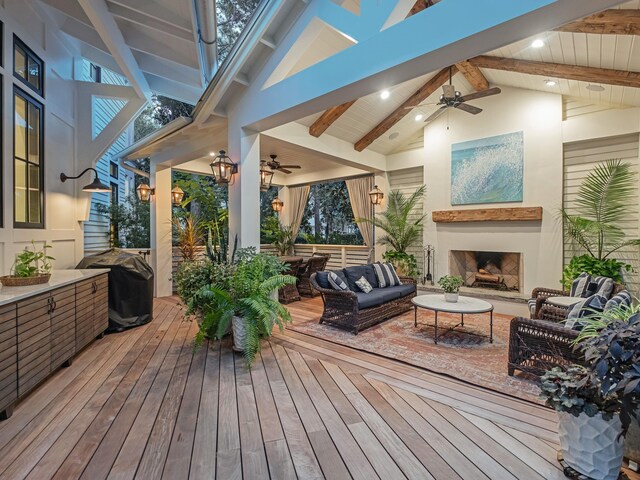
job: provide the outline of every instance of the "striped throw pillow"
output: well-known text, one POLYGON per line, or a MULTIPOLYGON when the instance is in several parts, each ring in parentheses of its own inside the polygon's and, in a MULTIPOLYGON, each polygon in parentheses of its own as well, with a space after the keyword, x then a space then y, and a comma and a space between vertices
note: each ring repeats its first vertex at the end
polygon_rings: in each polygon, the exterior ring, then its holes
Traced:
POLYGON ((614 287, 614 282, 612 278, 601 276, 596 276, 591 279, 591 282, 596 284, 595 293, 603 296, 608 299, 611 297, 614 287))
POLYGON ((575 330, 582 330, 583 326, 580 320, 585 317, 594 313, 601 312, 603 311, 607 302, 606 298, 597 294, 595 294, 587 298, 572 306, 565 321, 565 326, 575 330))
POLYGON ((620 307, 625 307, 629 308, 632 304, 632 299, 631 295, 627 290, 623 290, 609 299, 605 304, 604 311, 606 311, 620 307))
POLYGON ((395 286, 402 285, 402 283, 399 278, 393 266, 389 263, 374 263, 373 265, 379 285, 379 288, 383 288, 395 286))
POLYGON ((349 289, 347 285, 336 273, 332 272, 330 272, 328 276, 328 281, 334 290, 340 290, 344 291, 349 289))
POLYGON ((570 291, 570 296, 575 297, 585 297, 589 288, 591 280, 591 275, 587 273, 583 272, 573 281, 570 291))

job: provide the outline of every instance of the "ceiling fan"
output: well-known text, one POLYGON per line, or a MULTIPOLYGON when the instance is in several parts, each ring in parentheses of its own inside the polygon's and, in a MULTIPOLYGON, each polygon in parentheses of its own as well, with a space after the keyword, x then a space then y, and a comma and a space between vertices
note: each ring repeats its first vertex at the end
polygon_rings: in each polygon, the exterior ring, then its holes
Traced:
POLYGON ((266 165, 270 167, 273 171, 279 171, 283 173, 288 174, 293 173, 288 169, 298 169, 302 168, 298 165, 283 165, 277 161, 277 155, 271 153, 270 157, 272 161, 266 161, 266 165))
MULTIPOLYGON (((449 108, 456 108, 471 114, 475 115, 483 111, 482 109, 465 103, 469 101, 501 93, 501 89, 496 87, 483 90, 463 96, 452 84, 452 74, 450 68, 450 74, 449 85, 442 85, 443 91, 436 105, 441 107, 424 120, 427 122, 431 122, 438 118, 443 112, 449 108)), ((423 104, 413 107, 405 107, 409 109, 419 108, 430 104, 423 104)))

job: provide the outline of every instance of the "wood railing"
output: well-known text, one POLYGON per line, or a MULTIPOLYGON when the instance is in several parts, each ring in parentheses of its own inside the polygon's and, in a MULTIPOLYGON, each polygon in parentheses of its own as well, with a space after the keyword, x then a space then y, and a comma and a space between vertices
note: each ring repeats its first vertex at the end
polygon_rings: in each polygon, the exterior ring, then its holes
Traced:
MULTIPOLYGON (((294 254, 306 258, 310 257, 316 252, 327 253, 332 254, 326 268, 331 270, 369 263, 370 259, 370 248, 366 246, 352 245, 335 245, 313 244, 296 244, 294 247, 294 254)), ((271 245, 261 245, 261 252, 266 253, 276 253, 275 248, 271 245)))

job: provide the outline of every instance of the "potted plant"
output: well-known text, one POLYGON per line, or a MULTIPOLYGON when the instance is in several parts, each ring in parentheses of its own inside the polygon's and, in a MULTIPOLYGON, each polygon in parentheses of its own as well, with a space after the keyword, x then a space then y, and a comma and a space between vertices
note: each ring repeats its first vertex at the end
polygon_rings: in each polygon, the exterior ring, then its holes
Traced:
POLYGON ((196 344, 201 344, 205 338, 223 338, 231 325, 235 350, 243 352, 247 365, 251 365, 260 347, 260 337, 270 336, 275 324, 282 330, 285 324, 292 320, 286 308, 279 303, 272 293, 285 285, 296 283, 296 277, 281 274, 285 267, 276 257, 262 254, 247 256, 241 255, 225 285, 212 285, 203 288, 200 293, 203 303, 203 318, 196 340, 196 344))
POLYGON ((448 302, 457 302, 458 300, 460 287, 463 285, 464 282, 461 276, 455 276, 445 275, 438 280, 438 285, 443 289, 444 293, 445 300, 448 302))
POLYGON ((46 283, 49 281, 52 267, 50 261, 55 259, 48 255, 47 250, 52 247, 45 243, 41 249, 38 249, 33 240, 32 243, 32 250, 27 247, 15 257, 16 259, 11 269, 11 275, 0 277, 0 282, 5 286, 26 286, 46 283))
POLYGON ((541 378, 541 398, 545 400, 546 405, 554 408, 558 414, 560 447, 563 458, 569 467, 594 480, 614 480, 618 478, 622 462, 623 446, 621 438, 622 426, 620 418, 620 403, 615 394, 603 392, 599 381, 591 376, 590 370, 582 366, 575 365, 564 368, 555 367, 544 374, 541 378))
POLYGON ((378 239, 378 243, 391 248, 384 254, 383 258, 393 264, 399 275, 414 277, 419 276, 416 259, 413 255, 407 252, 408 249, 420 243, 422 239, 422 224, 427 214, 415 215, 416 210, 420 209, 426 190, 424 185, 408 196, 397 190, 390 191, 387 209, 383 212, 379 213, 372 219, 357 218, 356 222, 370 223, 386 233, 378 239))
POLYGON ((290 226, 285 226, 280 223, 279 222, 278 227, 274 232, 274 239, 273 244, 277 251, 279 255, 284 256, 289 255, 293 252, 295 241, 293 234, 293 228, 290 226))

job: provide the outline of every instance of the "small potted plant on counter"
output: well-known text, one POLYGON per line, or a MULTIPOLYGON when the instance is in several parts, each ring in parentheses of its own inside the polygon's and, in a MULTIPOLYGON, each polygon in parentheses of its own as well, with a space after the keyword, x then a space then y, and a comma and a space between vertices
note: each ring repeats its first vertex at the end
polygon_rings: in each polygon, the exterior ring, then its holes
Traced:
POLYGON ((464 281, 460 276, 455 276, 445 275, 438 280, 438 285, 443 289, 444 293, 445 300, 448 302, 457 302, 458 300, 460 287, 463 285, 464 281))
POLYGON ((52 247, 45 243, 41 249, 38 249, 34 241, 32 241, 32 248, 27 247, 15 257, 16 259, 11 269, 11 275, 0 277, 0 282, 5 286, 26 286, 46 283, 50 280, 52 266, 50 261, 55 259, 47 254, 47 250, 52 247))

